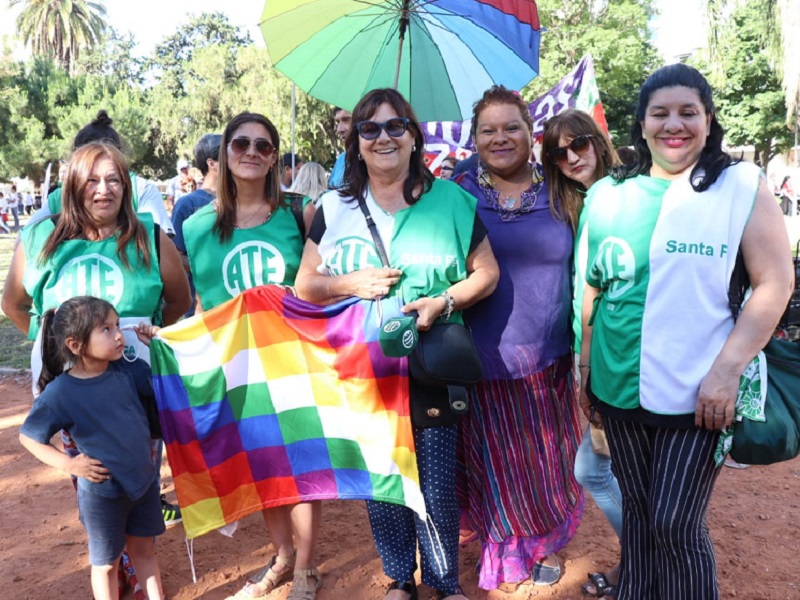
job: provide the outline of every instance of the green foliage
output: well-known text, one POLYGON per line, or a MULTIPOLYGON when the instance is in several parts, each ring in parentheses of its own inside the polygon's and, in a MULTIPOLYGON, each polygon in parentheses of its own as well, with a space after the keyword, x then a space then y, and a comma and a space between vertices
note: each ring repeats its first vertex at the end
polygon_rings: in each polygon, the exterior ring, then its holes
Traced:
POLYGON ((106 10, 101 2, 88 2, 84 0, 9 0, 9 7, 20 5, 24 7, 17 20, 17 28, 24 43, 30 46, 36 56, 52 58, 69 71, 81 52, 97 44, 106 26, 105 20, 106 10))
POLYGON ((715 102, 719 121, 726 131, 726 140, 734 146, 755 145, 757 162, 764 167, 776 153, 786 150, 792 143, 791 134, 785 123, 785 98, 777 71, 771 63, 766 46, 770 42, 765 38, 761 21, 761 9, 760 2, 742 4, 734 10, 723 29, 718 32, 718 43, 725 48, 725 53, 717 53, 716 68, 710 68, 710 58, 701 56, 693 61, 696 67, 707 74, 716 91, 715 102))
POLYGON ((649 74, 662 64, 656 50, 649 40, 648 21, 654 14, 654 0, 538 0, 537 5, 542 25, 547 30, 542 36, 540 55, 540 76, 523 91, 525 98, 532 99, 547 91, 576 66, 584 54, 591 54, 594 60, 597 82, 612 138, 616 145, 629 145, 629 131, 632 124, 639 88, 649 74))

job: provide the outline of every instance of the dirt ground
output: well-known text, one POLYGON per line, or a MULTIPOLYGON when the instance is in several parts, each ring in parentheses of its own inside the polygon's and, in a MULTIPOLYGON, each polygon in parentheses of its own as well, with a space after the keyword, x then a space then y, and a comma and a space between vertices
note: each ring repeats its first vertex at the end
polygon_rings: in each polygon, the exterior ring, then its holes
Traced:
MULTIPOLYGON (((0 375, 0 584, 0 597, 24 600, 91 598, 87 549, 69 478, 37 462, 18 443, 18 430, 30 405, 26 376, 0 375)), ((753 467, 743 470, 723 469, 711 505, 709 524, 716 547, 723 598, 754 600, 799 600, 800 592, 800 460, 767 467, 753 467)), ((260 515, 252 515, 243 521, 233 540, 214 532, 195 540, 194 549, 197 583, 193 583, 182 527, 177 524, 159 539, 157 549, 166 594, 173 600, 221 600, 237 591, 247 576, 265 564, 272 553, 260 515)), ((387 583, 371 539, 364 502, 325 502, 323 509, 323 524, 318 547, 318 565, 325 580, 318 599, 379 600, 387 583)), ((523 585, 514 594, 478 591, 475 568, 479 547, 476 542, 461 551, 461 583, 470 599, 519 600, 531 598, 578 599, 588 571, 608 570, 618 558, 618 546, 614 534, 592 501, 587 499, 587 512, 575 538, 559 554, 566 571, 560 582, 550 589, 523 585)), ((162 482, 169 498, 175 499, 167 468, 162 482)), ((283 586, 272 593, 270 600, 284 600, 289 587, 283 586)), ((433 591, 421 586, 421 599, 434 598, 433 591)))

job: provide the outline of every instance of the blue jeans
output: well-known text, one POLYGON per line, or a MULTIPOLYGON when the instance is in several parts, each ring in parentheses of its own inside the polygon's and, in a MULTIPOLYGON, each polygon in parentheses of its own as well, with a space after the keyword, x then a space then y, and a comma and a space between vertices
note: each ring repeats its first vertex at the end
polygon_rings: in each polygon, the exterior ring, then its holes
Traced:
POLYGON ((590 432, 588 426, 578 449, 575 462, 574 473, 577 480, 593 498, 620 539, 622 535, 622 495, 618 482, 611 469, 611 458, 595 453, 592 447, 590 432))

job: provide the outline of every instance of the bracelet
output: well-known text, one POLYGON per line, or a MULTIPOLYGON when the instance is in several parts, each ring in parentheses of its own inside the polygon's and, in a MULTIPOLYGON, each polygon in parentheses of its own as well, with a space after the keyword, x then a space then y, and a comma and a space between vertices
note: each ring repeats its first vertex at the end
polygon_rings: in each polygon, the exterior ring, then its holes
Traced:
POLYGON ((445 307, 441 314, 445 322, 449 321, 450 317, 452 313, 455 308, 455 299, 446 291, 439 295, 440 298, 444 299, 445 303, 445 307))
POLYGON ((579 363, 578 365, 579 369, 584 369, 582 368, 590 369, 591 367, 590 363, 579 363))

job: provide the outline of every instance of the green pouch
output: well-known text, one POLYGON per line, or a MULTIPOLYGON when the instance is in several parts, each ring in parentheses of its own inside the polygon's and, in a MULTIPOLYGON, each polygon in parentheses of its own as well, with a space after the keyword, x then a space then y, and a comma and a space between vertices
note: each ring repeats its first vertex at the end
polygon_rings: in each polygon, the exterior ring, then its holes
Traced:
POLYGON ((415 316, 403 316, 389 319, 382 325, 379 334, 379 342, 384 355, 390 357, 404 357, 410 355, 418 343, 419 338, 415 316))

